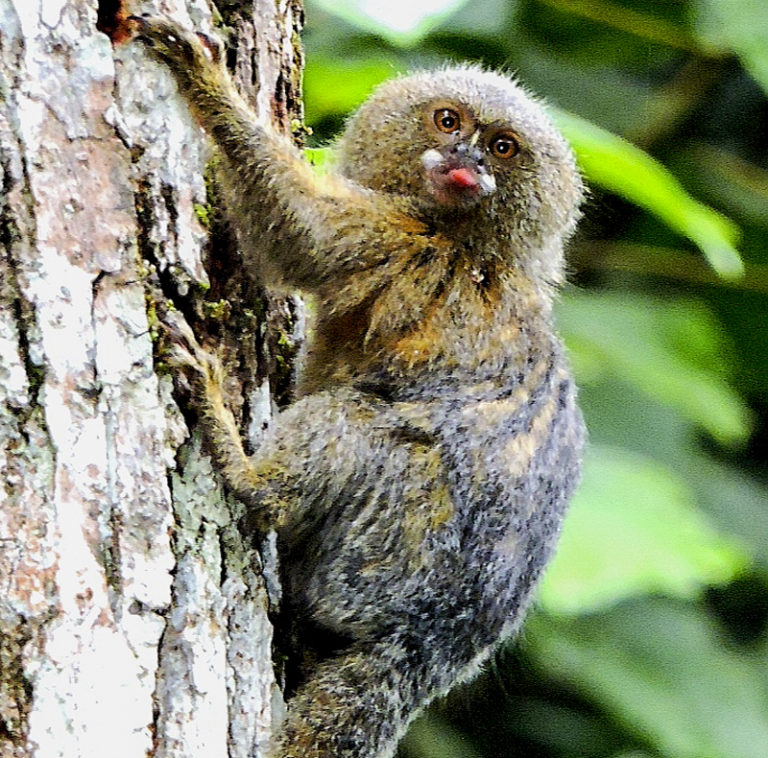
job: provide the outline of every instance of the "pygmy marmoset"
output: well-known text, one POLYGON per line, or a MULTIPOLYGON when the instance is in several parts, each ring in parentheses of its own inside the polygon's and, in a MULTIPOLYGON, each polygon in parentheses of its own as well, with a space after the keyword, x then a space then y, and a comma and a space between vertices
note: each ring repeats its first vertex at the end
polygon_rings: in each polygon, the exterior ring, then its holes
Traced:
POLYGON ((232 220, 239 228, 244 264, 257 276, 316 294, 315 336, 297 402, 281 411, 253 458, 245 456, 234 420, 222 401, 219 365, 188 336, 184 363, 197 380, 197 402, 208 444, 226 483, 264 529, 276 529, 285 590, 293 612, 333 645, 290 700, 286 723, 274 746, 273 758, 384 758, 392 755, 409 721, 426 703, 468 677, 519 627, 535 583, 553 550, 568 499, 578 479, 583 426, 567 364, 552 325, 552 298, 563 272, 563 247, 576 225, 583 188, 571 151, 538 104, 508 77, 465 65, 399 78, 382 85, 349 122, 337 145, 338 171, 319 177, 288 139, 272 133, 244 103, 208 44, 165 20, 131 18, 130 22, 153 56, 171 68, 180 93, 219 150, 232 220))

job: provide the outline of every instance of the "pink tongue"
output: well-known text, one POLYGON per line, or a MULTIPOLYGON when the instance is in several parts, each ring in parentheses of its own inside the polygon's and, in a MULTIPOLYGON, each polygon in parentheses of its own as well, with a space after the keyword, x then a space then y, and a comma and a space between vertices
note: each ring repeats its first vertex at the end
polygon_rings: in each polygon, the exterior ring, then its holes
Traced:
POLYGON ((478 186, 478 182, 477 180, 471 171, 465 168, 457 168, 449 171, 446 176, 448 181, 458 187, 467 188, 478 186))

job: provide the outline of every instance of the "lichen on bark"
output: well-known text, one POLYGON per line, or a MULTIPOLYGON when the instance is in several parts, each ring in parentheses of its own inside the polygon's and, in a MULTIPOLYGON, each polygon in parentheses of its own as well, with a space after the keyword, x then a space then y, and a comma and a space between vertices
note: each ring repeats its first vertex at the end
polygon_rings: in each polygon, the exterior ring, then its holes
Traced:
MULTIPOLYGON (((211 206, 203 176, 210 151, 166 73, 131 42, 114 47, 103 30, 120 3, 2 0, 0 4, 0 167, 4 170, 0 206, 0 705, 0 753, 4 756, 75 756, 108 754, 169 756, 259 755, 281 708, 271 657, 271 629, 259 547, 244 539, 237 528, 239 505, 225 499, 203 450, 179 410, 169 376, 158 375, 153 356, 151 295, 172 299, 223 345, 238 379, 233 395, 244 398, 240 415, 254 443, 270 413, 270 346, 262 339, 236 340, 230 330, 246 328, 260 335, 256 316, 294 309, 271 297, 262 305, 252 283, 221 279, 213 262, 223 255, 236 264, 237 252, 221 245, 197 209, 211 206), (226 284, 232 317, 207 318, 203 301, 216 302, 226 284)), ((239 39, 236 70, 246 72, 257 107, 270 110, 284 126, 299 116, 299 95, 284 82, 297 82, 295 36, 302 15, 296 0, 278 4, 262 2, 225 4, 219 15, 239 39)), ((164 2, 163 12, 210 32, 213 7, 202 0, 164 2)), ((158 11, 149 1, 136 10, 158 11)), ((296 334, 290 322, 280 333, 296 334)))

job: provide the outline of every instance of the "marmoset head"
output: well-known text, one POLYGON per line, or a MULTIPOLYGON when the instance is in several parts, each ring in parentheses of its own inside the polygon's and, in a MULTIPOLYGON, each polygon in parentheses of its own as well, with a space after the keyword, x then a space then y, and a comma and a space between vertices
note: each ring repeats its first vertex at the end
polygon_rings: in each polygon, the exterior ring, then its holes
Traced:
POLYGON ((467 66, 415 74, 383 83, 350 120, 339 142, 340 172, 370 189, 409 197, 424 214, 434 216, 477 216, 479 221, 491 218, 503 227, 497 231, 523 234, 528 242, 539 243, 554 236, 561 239, 569 236, 575 225, 583 188, 570 147, 552 124, 541 105, 532 99, 517 83, 502 75, 467 66))

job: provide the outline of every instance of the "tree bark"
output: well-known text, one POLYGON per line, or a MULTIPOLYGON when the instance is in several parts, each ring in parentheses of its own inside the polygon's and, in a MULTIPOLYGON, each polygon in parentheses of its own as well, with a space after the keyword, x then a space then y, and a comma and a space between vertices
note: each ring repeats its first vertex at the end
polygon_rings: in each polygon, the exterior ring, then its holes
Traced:
MULTIPOLYGON (((228 365, 235 367, 237 410, 252 441, 267 424, 276 393, 281 402, 290 397, 290 362, 298 347, 299 302, 268 297, 243 275, 229 231, 211 203, 214 182, 206 181, 207 144, 184 107, 167 72, 133 42, 113 46, 108 36, 120 3, 91 0, 0 0, 0 163, 4 177, 0 213, 0 756, 132 757, 260 756, 283 707, 272 661, 272 630, 268 613, 280 599, 272 550, 258 550, 238 531, 239 505, 225 498, 208 459, 174 399, 172 377, 156 369, 153 354, 156 299, 170 300, 221 344, 228 365)), ((287 130, 300 121, 298 86, 301 58, 296 41, 302 18, 300 0, 219 2, 216 9, 203 0, 129 4, 125 12, 163 13, 198 30, 230 36, 232 63, 243 92, 287 130)))

